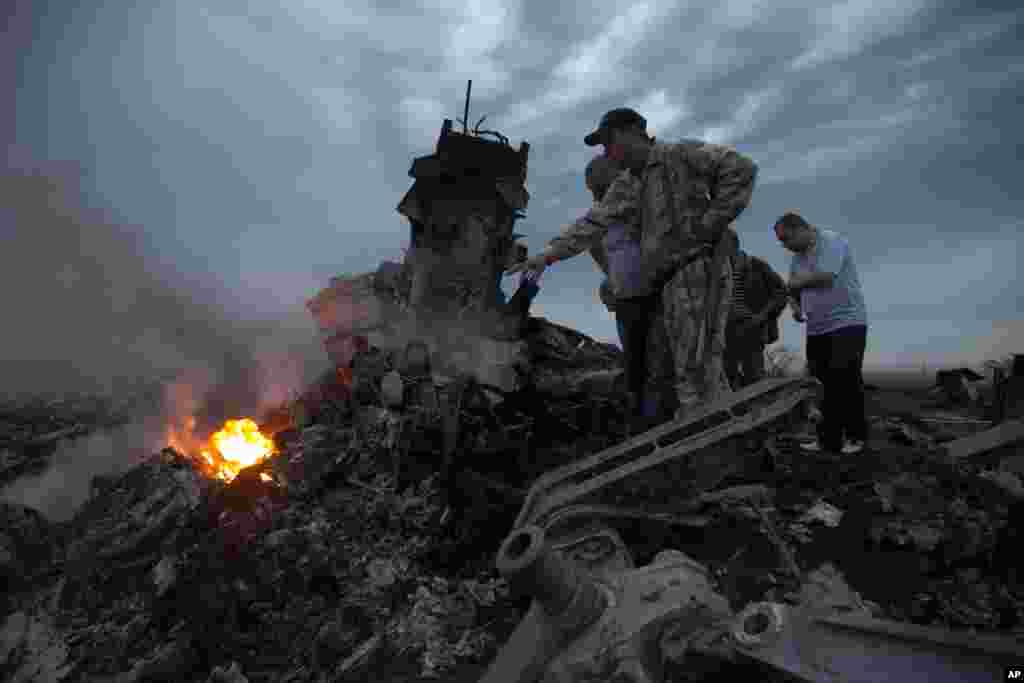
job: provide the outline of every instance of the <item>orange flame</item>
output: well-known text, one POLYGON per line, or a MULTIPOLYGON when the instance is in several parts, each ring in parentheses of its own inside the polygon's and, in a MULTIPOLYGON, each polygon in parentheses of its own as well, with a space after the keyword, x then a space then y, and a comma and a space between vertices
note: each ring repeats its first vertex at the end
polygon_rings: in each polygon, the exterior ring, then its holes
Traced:
POLYGON ((214 471, 216 476, 226 481, 232 481, 243 468, 259 463, 274 452, 274 445, 272 440, 260 432, 257 424, 248 418, 227 421, 223 428, 210 436, 210 444, 219 457, 215 458, 209 451, 204 450, 200 453, 214 471))

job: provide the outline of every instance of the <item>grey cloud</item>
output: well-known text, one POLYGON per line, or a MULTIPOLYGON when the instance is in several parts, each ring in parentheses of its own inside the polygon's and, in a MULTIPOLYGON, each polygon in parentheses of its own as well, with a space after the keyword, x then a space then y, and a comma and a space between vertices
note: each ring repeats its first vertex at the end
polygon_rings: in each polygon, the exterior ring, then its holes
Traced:
POLYGON ((1016 28, 1020 24, 1024 14, 1019 10, 980 17, 971 21, 954 24, 938 36, 932 36, 931 40, 912 51, 912 56, 901 61, 901 66, 912 69, 931 65, 936 62, 944 62, 953 57, 958 57, 966 51, 982 47, 1016 28))
POLYGON ((831 61, 855 55, 883 38, 902 33, 905 26, 914 20, 924 8, 924 2, 920 0, 910 0, 902 3, 881 5, 865 0, 844 0, 826 7, 820 7, 815 12, 823 30, 808 49, 790 64, 791 70, 798 71, 819 66, 831 61))

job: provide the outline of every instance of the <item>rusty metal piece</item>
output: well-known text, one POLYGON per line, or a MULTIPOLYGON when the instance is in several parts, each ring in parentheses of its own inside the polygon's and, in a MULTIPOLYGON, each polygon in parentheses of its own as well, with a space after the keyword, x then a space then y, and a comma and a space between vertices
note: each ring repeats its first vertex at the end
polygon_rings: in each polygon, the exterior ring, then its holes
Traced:
POLYGON ((772 603, 758 603, 747 607, 737 616, 731 633, 739 655, 803 681, 814 683, 866 683, 884 680, 898 680, 907 683, 978 683, 997 680, 1004 666, 1020 659, 1024 643, 1006 636, 955 632, 878 619, 859 614, 817 613, 811 610, 772 603))
POLYGON ((818 393, 820 384, 812 378, 787 378, 766 380, 729 394, 693 412, 685 418, 664 424, 606 450, 543 475, 534 482, 516 521, 516 526, 543 523, 547 516, 591 493, 629 476, 675 459, 683 460, 691 457, 699 451, 729 438, 758 428, 790 412, 818 393))

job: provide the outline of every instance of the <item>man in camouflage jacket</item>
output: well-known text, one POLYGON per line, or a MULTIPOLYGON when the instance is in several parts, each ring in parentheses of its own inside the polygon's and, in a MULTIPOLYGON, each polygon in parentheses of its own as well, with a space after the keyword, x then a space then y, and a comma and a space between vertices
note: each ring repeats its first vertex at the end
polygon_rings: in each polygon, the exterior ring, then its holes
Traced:
POLYGON ((726 228, 750 204, 757 171, 755 163, 730 147, 689 140, 674 144, 658 142, 646 133, 646 119, 631 109, 615 109, 603 116, 597 129, 585 138, 586 145, 605 145, 607 154, 628 167, 613 183, 603 200, 548 244, 544 251, 528 260, 526 267, 537 270, 587 249, 594 242, 594 233, 603 233, 611 223, 639 218, 644 269, 651 292, 661 291, 661 309, 652 329, 649 371, 654 383, 674 380, 679 405, 677 418, 703 401, 712 401, 729 389, 724 373, 725 329, 731 303, 732 277, 730 258, 712 258, 726 228), (668 354, 659 350, 659 342, 668 347, 668 354))

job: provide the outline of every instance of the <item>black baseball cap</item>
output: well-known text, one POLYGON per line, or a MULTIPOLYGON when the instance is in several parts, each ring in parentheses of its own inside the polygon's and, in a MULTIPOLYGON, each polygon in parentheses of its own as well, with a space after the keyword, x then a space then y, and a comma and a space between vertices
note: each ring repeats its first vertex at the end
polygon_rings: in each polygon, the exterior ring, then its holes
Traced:
POLYGON ((606 113, 601 119, 597 129, 585 137, 585 145, 594 146, 607 143, 609 130, 620 129, 635 126, 639 126, 646 131, 646 119, 633 109, 627 108, 617 108, 606 113))

